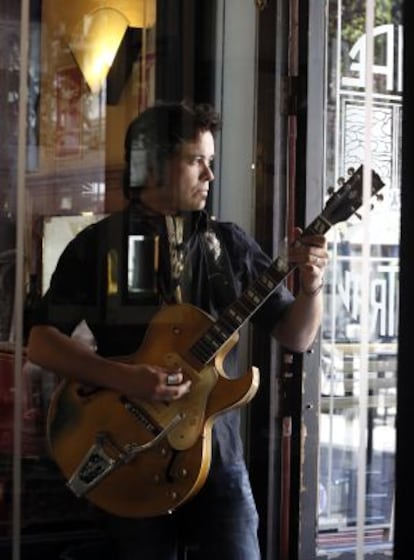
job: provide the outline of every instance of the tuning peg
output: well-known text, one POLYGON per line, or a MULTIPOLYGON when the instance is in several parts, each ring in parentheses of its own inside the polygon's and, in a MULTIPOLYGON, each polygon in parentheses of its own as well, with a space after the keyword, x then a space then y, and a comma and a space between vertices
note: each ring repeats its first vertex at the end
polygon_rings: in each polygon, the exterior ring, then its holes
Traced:
POLYGON ((356 212, 354 212, 354 214, 358 219, 362 220, 362 215, 360 213, 356 212))
POLYGON ((345 183, 345 178, 343 177, 339 177, 337 180, 338 185, 341 186, 345 183))
POLYGON ((375 195, 375 197, 378 201, 382 202, 384 199, 384 197, 382 193, 379 193, 375 195))
POLYGON ((350 167, 349 169, 348 167, 347 174, 350 176, 354 174, 355 173, 355 169, 354 167, 350 167))
POLYGON ((333 186, 329 186, 327 190, 327 193, 330 195, 334 194, 335 190, 333 186))

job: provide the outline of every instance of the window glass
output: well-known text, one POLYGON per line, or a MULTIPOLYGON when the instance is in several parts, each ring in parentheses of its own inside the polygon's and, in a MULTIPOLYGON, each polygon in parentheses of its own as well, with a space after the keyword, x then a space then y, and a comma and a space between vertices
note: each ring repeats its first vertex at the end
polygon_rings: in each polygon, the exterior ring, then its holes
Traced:
MULTIPOLYGON (((90 522, 90 506, 67 491, 62 476, 50 458, 46 434, 49 399, 59 382, 54 373, 41 370, 27 360, 25 352, 26 339, 34 301, 46 291, 57 259, 66 245, 82 228, 124 205, 121 187, 124 164, 123 139, 127 125, 135 114, 155 101, 155 42, 156 4, 154 0, 143 0, 134 2, 82 0, 24 0, 20 2, 0 2, 0 112, 1 116, 0 187, 0 556, 15 557, 21 549, 24 557, 72 558, 68 551, 82 533, 92 543, 97 529, 90 522), (27 67, 27 104, 21 96, 20 80, 26 80, 22 73, 27 67), (15 291, 19 257, 23 264, 22 285, 15 291), (21 292, 22 297, 23 333, 19 332, 18 318, 21 292), (24 159, 23 182, 19 181, 19 166, 24 159), (27 114, 26 127, 18 118, 27 114), (20 228, 23 233, 21 240, 17 234, 20 228), (19 155, 21 145, 25 156, 19 155)), ((89 335, 81 324, 75 334, 90 343, 89 335)))
MULTIPOLYGON (((393 525, 398 307, 398 294, 402 81, 402 51, 401 2, 383 2, 375 4, 373 66, 372 139, 371 152, 372 166, 386 185, 381 191, 382 201, 373 200, 374 205, 369 214, 369 299, 368 356, 361 355, 363 334, 361 330, 362 320, 363 245, 365 238, 365 218, 356 216, 335 227, 329 234, 330 263, 325 294, 325 313, 322 332, 320 446, 318 547, 330 558, 343 551, 355 551, 357 544, 357 525, 362 522, 365 550, 392 550, 393 525), (364 477, 364 519, 358 519, 358 490, 364 477), (361 441, 365 441, 364 464, 361 472, 360 455, 361 441), (366 419, 366 434, 361 438, 361 413, 366 419), (367 394, 363 400, 361 392, 366 386, 367 394), (366 404, 366 410, 361 410, 361 403, 366 404)), ((367 42, 365 13, 366 2, 329 1, 326 100, 326 172, 331 185, 350 168, 357 168, 365 159, 365 120, 367 92, 366 52, 367 42)))

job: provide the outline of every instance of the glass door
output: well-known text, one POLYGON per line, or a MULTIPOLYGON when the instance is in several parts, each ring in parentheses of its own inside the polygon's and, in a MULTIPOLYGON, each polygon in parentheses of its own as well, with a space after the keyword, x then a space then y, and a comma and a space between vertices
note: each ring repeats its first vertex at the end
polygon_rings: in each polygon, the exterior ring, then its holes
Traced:
POLYGON ((325 312, 321 341, 321 389, 319 475, 318 552, 325 558, 351 558, 355 552, 389 552, 393 547, 393 525, 396 399, 396 373, 399 293, 398 289, 402 86, 402 48, 401 1, 374 2, 373 21, 369 27, 369 2, 355 2, 351 0, 328 1, 325 133, 326 137, 325 176, 332 185, 351 168, 355 168, 368 159, 385 184, 381 201, 375 201, 368 218, 356 216, 332 229, 329 235, 330 262, 325 293, 325 312), (366 126, 367 110, 371 116, 368 147, 366 126), (372 41, 372 66, 368 68, 370 41, 372 41))

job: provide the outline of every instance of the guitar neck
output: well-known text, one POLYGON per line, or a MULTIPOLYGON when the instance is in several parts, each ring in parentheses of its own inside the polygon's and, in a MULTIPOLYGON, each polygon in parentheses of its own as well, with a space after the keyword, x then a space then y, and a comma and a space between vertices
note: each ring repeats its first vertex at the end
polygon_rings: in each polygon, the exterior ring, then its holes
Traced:
MULTIPOLYGON (((281 283, 296 267, 284 258, 279 256, 273 262, 241 295, 238 299, 226 308, 222 315, 190 349, 193 356, 201 363, 205 364, 209 362, 229 339, 238 331, 263 304, 266 300, 277 288, 281 283)), ((321 213, 304 231, 302 236, 314 234, 324 234, 329 230, 332 224, 321 213)))
MULTIPOLYGON (((223 314, 189 350, 200 364, 207 364, 223 346, 261 306, 296 266, 290 263, 283 257, 278 257, 242 294, 239 298, 226 309, 223 314)), ((357 211, 363 204, 363 164, 342 184, 340 189, 332 194, 322 211, 305 229, 302 236, 317 234, 323 235, 334 225, 339 222, 344 221, 357 211)), ((375 171, 371 169, 371 196, 377 196, 378 191, 383 188, 384 183, 375 171)))

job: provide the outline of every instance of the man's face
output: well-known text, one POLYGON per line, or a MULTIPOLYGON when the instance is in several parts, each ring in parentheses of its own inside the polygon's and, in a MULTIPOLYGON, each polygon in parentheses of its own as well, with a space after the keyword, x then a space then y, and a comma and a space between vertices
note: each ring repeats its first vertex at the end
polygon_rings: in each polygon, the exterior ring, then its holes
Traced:
POLYGON ((209 184, 214 178, 211 167, 214 157, 214 139, 210 131, 200 132, 195 141, 184 142, 178 154, 171 159, 168 171, 168 176, 167 187, 170 194, 172 207, 177 211, 194 211, 203 209, 205 207, 209 189, 209 184))

